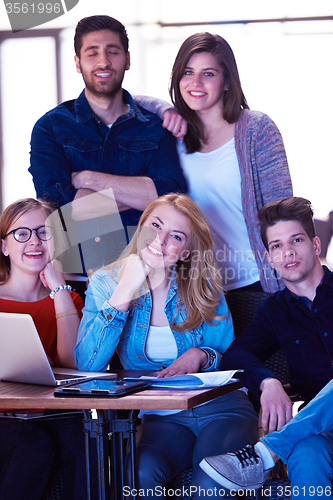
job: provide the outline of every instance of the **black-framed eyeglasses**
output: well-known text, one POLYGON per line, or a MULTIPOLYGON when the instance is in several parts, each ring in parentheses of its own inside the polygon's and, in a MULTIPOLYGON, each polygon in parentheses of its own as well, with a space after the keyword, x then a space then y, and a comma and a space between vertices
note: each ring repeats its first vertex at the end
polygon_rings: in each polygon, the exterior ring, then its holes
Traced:
POLYGON ((24 243, 30 240, 33 231, 35 231, 38 238, 42 241, 47 241, 51 239, 53 235, 53 228, 48 226, 40 226, 37 228, 33 229, 25 227, 21 227, 13 230, 6 234, 4 237, 5 239, 8 235, 12 234, 16 241, 21 242, 19 243, 24 243))

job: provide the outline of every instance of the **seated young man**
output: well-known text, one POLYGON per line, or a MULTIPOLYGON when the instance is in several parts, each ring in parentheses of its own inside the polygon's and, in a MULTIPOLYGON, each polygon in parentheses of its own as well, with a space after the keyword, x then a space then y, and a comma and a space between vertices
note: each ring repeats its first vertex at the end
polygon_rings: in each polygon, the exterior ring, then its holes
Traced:
POLYGON ((333 342, 333 273, 319 262, 320 240, 315 234, 311 204, 303 198, 289 197, 266 205, 259 213, 261 234, 271 266, 282 279, 286 288, 276 293, 260 305, 252 323, 224 354, 220 369, 236 368, 245 370, 239 377, 246 387, 259 395, 263 414, 263 429, 277 432, 262 438, 262 442, 254 446, 250 445, 236 453, 205 458, 199 466, 218 483, 230 489, 259 488, 264 482, 278 455, 287 465, 293 493, 302 498, 314 498, 332 490, 332 466, 333 430, 332 405, 323 405, 327 401, 332 402, 332 383, 328 384, 332 378, 333 342), (278 379, 262 363, 279 349, 283 349, 289 366, 291 385, 307 403, 316 398, 292 420, 291 402, 278 379), (325 387, 324 391, 314 398, 325 387))

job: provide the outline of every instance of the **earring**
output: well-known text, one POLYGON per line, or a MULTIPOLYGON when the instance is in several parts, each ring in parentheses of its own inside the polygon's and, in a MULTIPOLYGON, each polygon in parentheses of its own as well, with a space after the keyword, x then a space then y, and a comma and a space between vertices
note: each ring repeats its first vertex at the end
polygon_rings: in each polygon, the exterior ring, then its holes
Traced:
POLYGON ((3 252, 4 256, 8 256, 8 252, 3 252))

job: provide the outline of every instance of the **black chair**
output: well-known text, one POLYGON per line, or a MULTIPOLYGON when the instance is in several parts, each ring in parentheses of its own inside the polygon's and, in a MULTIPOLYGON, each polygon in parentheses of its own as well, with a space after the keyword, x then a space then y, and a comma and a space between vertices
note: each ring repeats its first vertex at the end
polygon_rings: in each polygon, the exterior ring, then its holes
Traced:
MULTIPOLYGON (((268 298, 271 294, 264 292, 235 291, 225 295, 233 320, 235 337, 239 336, 251 322, 255 315, 258 307, 261 303, 268 298)), ((289 369, 284 354, 280 351, 277 351, 263 364, 281 379, 282 384, 289 384, 289 369)))
POLYGON ((255 315, 258 305, 272 295, 270 293, 262 292, 256 292, 236 290, 226 294, 227 303, 233 319, 235 337, 239 336, 251 322, 255 315))
POLYGON ((60 469, 54 466, 51 471, 50 476, 46 485, 45 489, 41 498, 41 500, 61 500, 63 497, 63 479, 64 469, 60 469))

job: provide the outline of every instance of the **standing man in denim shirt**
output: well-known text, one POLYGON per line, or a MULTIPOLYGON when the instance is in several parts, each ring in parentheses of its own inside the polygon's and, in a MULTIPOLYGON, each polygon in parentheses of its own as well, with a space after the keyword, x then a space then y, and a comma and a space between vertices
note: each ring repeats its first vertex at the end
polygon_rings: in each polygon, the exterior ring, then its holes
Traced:
POLYGON ((117 257, 127 243, 129 228, 137 225, 139 217, 144 209, 159 196, 169 192, 184 192, 187 188, 178 159, 175 138, 162 127, 162 121, 154 114, 135 104, 131 96, 122 86, 125 71, 130 68, 130 55, 128 51, 128 37, 124 26, 118 21, 108 16, 93 16, 82 19, 77 26, 74 40, 76 69, 82 76, 86 87, 77 99, 62 103, 39 119, 34 127, 31 140, 31 164, 29 170, 32 176, 38 198, 43 198, 55 203, 60 208, 68 239, 67 244, 75 258, 64 271, 90 273, 94 270, 109 263, 117 257), (81 246, 79 253, 75 253, 73 247, 80 242, 81 246), (81 271, 80 256, 83 267, 81 271))

